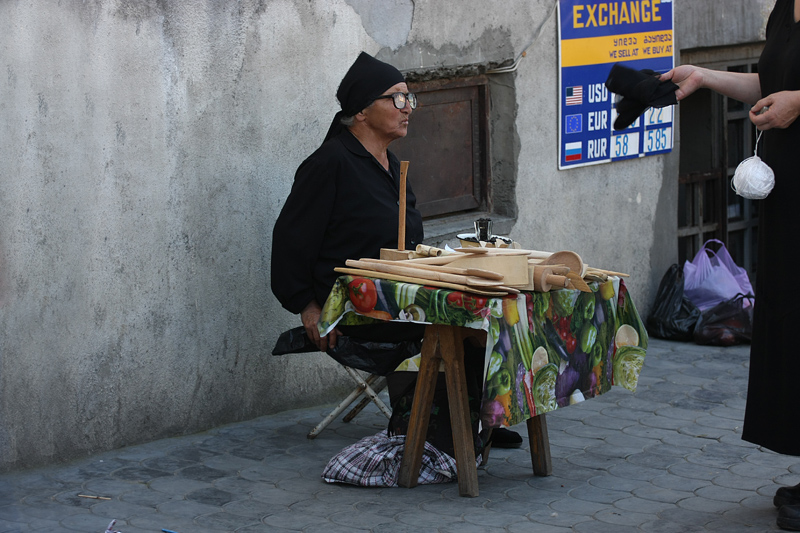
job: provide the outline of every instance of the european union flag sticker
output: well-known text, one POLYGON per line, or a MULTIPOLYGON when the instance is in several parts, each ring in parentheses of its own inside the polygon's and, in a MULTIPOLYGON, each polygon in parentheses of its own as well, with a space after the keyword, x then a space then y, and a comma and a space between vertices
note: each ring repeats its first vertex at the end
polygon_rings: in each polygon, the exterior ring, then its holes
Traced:
POLYGON ((571 134, 578 133, 582 132, 582 114, 576 114, 572 115, 567 115, 565 118, 565 134, 571 134))

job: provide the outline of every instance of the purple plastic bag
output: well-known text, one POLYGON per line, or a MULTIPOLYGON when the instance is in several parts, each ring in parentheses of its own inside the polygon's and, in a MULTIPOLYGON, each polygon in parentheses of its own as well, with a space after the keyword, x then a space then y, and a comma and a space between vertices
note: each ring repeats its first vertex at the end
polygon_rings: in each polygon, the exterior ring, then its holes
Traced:
POLYGON ((684 295, 696 306, 702 311, 709 309, 722 302, 730 300, 738 294, 749 295, 755 295, 746 271, 742 268, 736 265, 723 243, 716 239, 709 239, 698 252, 691 262, 686 261, 684 265, 684 295), (719 243, 720 248, 715 252, 708 247, 711 242, 719 243))

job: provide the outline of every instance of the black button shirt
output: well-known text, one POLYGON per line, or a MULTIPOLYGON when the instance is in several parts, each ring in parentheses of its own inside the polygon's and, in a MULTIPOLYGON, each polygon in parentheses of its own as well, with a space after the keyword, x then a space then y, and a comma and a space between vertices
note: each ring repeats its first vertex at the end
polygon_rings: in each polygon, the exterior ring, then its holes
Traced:
MULTIPOLYGON (((315 300, 322 306, 339 274, 333 271, 335 267, 345 266, 345 260, 366 257, 378 258, 381 248, 397 248, 399 209, 399 161, 392 152, 388 152, 390 167, 388 173, 382 166, 348 130, 326 142, 301 164, 296 173, 292 189, 274 226, 272 246, 271 273, 272 291, 284 307, 294 313, 300 313, 310 301, 315 300)), ((406 249, 412 250, 424 240, 421 214, 415 207, 416 199, 408 183, 406 193, 406 249)))

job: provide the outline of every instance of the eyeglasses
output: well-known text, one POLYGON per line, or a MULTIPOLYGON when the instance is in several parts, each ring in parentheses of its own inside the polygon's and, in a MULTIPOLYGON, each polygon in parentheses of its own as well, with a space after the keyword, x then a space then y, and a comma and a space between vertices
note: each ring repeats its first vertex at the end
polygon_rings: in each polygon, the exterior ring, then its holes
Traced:
POLYGON ((379 96, 375 99, 386 99, 391 98, 395 107, 400 110, 404 109, 408 103, 413 111, 417 106, 417 99, 416 94, 410 92, 408 93, 396 92, 390 95, 385 95, 379 96))

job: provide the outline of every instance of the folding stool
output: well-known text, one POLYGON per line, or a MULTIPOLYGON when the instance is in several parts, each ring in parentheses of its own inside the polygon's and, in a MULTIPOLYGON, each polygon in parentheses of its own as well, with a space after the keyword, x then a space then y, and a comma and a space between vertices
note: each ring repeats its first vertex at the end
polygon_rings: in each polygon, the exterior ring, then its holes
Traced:
POLYGON ((386 379, 382 376, 373 373, 364 378, 360 372, 348 366, 341 365, 350 376, 356 384, 355 389, 345 398, 306 436, 310 439, 314 439, 338 416, 363 394, 365 396, 342 420, 347 423, 351 421, 370 401, 374 402, 387 418, 391 418, 391 411, 377 395, 386 387, 386 379))

